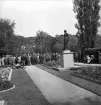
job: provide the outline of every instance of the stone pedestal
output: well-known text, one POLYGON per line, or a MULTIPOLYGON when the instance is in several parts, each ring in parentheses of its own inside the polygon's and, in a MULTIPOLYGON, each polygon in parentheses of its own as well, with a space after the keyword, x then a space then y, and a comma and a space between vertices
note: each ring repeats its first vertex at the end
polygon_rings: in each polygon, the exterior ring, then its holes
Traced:
POLYGON ((63 69, 64 68, 74 67, 74 59, 73 52, 70 52, 70 50, 67 50, 63 51, 63 52, 60 57, 60 65, 63 69))

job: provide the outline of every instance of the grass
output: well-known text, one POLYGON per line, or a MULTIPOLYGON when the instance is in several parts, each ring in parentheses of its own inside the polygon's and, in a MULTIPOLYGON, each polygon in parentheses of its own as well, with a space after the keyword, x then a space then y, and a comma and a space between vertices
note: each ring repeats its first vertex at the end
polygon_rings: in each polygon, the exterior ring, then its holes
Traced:
POLYGON ((5 92, 1 94, 0 95, 1 98, 7 102, 7 105, 49 105, 49 104, 45 98, 33 82, 28 75, 24 70, 25 69, 20 68, 22 69, 14 69, 13 71, 12 78, 11 82, 15 85, 15 88, 14 89, 7 92, 5 92))

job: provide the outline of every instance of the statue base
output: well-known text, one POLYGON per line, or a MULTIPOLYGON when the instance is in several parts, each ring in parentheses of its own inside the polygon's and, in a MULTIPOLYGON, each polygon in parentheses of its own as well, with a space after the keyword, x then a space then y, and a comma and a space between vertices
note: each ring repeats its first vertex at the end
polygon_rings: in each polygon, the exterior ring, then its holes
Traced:
POLYGON ((74 67, 74 59, 73 52, 70 52, 70 50, 64 50, 60 57, 60 65, 63 69, 64 68, 74 67))

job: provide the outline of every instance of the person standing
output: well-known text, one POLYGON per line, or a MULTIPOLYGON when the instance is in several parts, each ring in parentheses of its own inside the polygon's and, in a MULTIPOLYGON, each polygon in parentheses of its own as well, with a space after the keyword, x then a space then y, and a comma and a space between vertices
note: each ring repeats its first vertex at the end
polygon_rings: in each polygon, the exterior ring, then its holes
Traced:
POLYGON ((4 59, 5 59, 4 56, 4 54, 2 58, 1 57, 2 66, 5 66, 4 59))
POLYGON ((29 53, 27 57, 28 57, 28 65, 31 65, 31 55, 29 53))
POLYGON ((101 64, 101 52, 99 50, 98 53, 99 64, 101 64))
POLYGON ((2 61, 0 56, 0 68, 2 65, 2 61))

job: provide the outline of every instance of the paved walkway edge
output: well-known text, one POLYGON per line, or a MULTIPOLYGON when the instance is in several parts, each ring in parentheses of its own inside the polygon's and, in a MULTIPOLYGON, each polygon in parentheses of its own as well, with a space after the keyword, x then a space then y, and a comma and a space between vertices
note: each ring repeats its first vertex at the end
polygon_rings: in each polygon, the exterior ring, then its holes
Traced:
POLYGON ((74 65, 77 66, 85 66, 83 67, 88 66, 86 67, 91 66, 89 67, 94 66, 101 67, 101 64, 92 64, 82 63, 74 62, 74 65))
MULTIPOLYGON (((70 75, 70 77, 68 78, 65 76, 60 74, 62 73, 57 71, 54 72, 54 70, 46 68, 46 67, 40 65, 36 66, 42 69, 43 67, 43 71, 44 70, 48 72, 61 78, 76 85, 87 90, 92 92, 93 93, 99 95, 97 96, 101 96, 101 85, 97 84, 93 82, 88 81, 75 76, 70 75), (57 72, 59 73, 54 73, 57 72)), ((68 72, 68 71, 67 70, 67 72, 68 72)))

